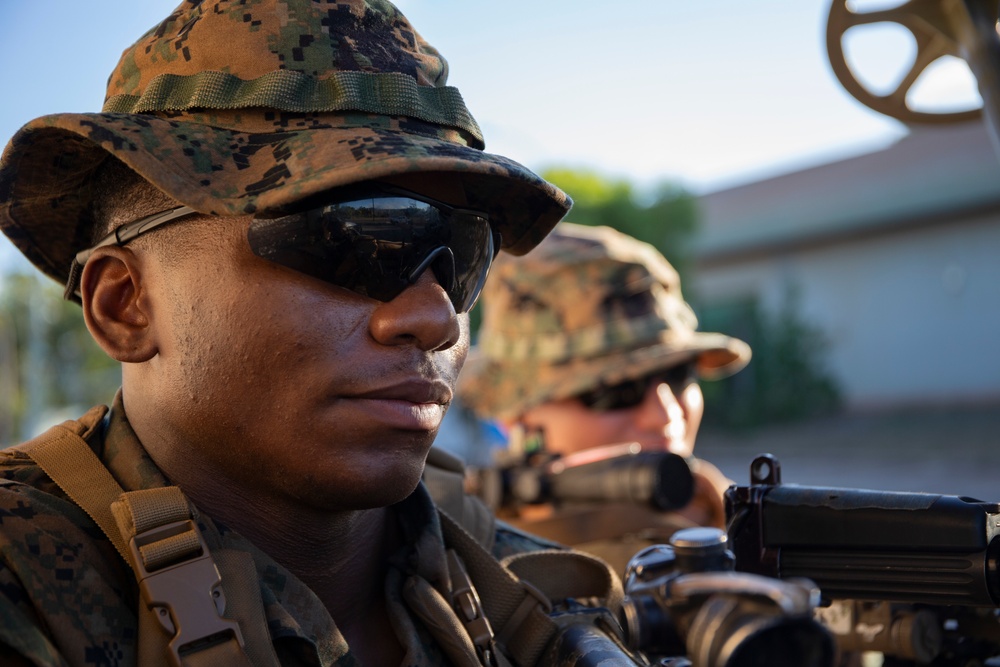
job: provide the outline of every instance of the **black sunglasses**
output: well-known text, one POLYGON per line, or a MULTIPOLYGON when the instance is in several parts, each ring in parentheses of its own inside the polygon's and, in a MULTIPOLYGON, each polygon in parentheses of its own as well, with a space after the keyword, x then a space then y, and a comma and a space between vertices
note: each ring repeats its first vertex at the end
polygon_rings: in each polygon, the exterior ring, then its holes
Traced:
POLYGON ((676 396, 696 378, 696 360, 691 360, 667 369, 632 380, 609 386, 602 386, 576 396, 587 408, 599 412, 603 412, 633 408, 641 404, 649 388, 654 385, 667 384, 676 396))
POLYGON ((255 219, 248 229, 250 249, 258 256, 332 284, 381 301, 390 301, 415 282, 427 268, 431 268, 458 312, 466 312, 474 305, 483 287, 493 260, 500 249, 500 234, 493 230, 486 214, 454 207, 409 191, 381 184, 344 189, 333 202, 327 198, 320 206, 282 217, 255 219))
MULTIPOLYGON (((458 208, 400 188, 377 183, 340 189, 331 197, 329 192, 312 208, 307 203, 298 211, 275 218, 255 217, 248 230, 248 241, 252 251, 260 257, 362 295, 382 301, 390 301, 415 282, 426 269, 431 267, 458 313, 469 311, 477 300, 501 243, 500 234, 491 228, 487 214, 458 208)), ((79 296, 78 280, 83 266, 97 247, 123 244, 160 226, 198 213, 188 207, 179 207, 122 226, 89 249, 77 253, 67 286, 67 296, 79 296)))

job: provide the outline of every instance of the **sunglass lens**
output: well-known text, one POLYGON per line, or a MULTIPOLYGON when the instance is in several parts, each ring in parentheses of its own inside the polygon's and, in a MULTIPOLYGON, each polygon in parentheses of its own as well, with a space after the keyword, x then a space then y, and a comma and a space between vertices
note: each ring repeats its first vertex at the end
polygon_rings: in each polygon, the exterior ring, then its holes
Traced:
POLYGON ((454 266, 455 280, 450 295, 457 312, 466 312, 471 309, 480 295, 488 275, 490 266, 499 249, 499 241, 487 222, 482 217, 464 216, 473 218, 463 223, 456 221, 457 233, 453 234, 450 246, 454 257, 454 266))
POLYGON ((581 395, 580 400, 590 409, 601 412, 624 409, 636 406, 642 402, 648 383, 645 377, 637 380, 627 381, 616 385, 601 387, 581 395))
POLYGON ((695 361, 690 361, 644 377, 614 385, 601 387, 585 393, 578 397, 581 402, 590 409, 600 412, 632 408, 641 404, 651 385, 666 383, 676 396, 695 378, 695 361))
POLYGON ((255 219, 248 230, 248 241, 254 253, 261 257, 324 281, 381 301, 392 300, 416 280, 425 269, 431 268, 449 296, 457 312, 465 312, 473 305, 481 290, 495 253, 494 235, 485 216, 458 210, 443 211, 431 204, 403 197, 372 197, 324 206, 299 214, 273 219, 255 219))

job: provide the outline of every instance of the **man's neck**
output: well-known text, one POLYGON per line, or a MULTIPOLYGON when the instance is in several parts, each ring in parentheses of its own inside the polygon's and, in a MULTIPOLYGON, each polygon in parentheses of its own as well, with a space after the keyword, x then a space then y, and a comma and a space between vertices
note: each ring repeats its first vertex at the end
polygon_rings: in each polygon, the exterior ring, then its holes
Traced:
POLYGON ((403 651, 389 621, 385 598, 385 585, 388 555, 401 544, 398 525, 390 508, 338 510, 325 506, 321 498, 298 498, 236 478, 201 455, 200 449, 170 438, 168 430, 157 428, 155 419, 148 418, 149 411, 130 408, 131 425, 147 453, 170 482, 180 487, 199 510, 238 533, 287 569, 313 591, 324 605, 362 664, 398 664, 403 658, 403 651))
POLYGON ((253 493, 241 494, 230 491, 228 497, 222 499, 215 493, 207 493, 178 482, 199 509, 237 532, 297 576, 317 594, 336 620, 339 611, 357 610, 356 602, 375 593, 381 598, 386 565, 387 548, 394 542, 395 529, 388 508, 332 512, 271 498, 265 500, 253 493))
POLYGON ((298 506, 293 509, 273 502, 263 504, 254 496, 220 502, 210 496, 199 499, 195 493, 189 495, 199 509, 237 532, 286 568, 314 592, 324 605, 356 656, 365 664, 399 664, 404 652, 390 625, 385 598, 385 584, 388 555, 401 544, 393 512, 389 507, 337 513, 314 511, 298 506))

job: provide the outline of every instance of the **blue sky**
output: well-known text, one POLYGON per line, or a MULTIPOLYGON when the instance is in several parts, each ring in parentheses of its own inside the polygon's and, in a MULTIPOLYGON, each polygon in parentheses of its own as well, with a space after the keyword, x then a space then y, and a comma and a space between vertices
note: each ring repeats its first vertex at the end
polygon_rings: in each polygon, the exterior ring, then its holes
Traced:
MULTIPOLYGON (((450 84, 457 86, 485 132, 488 151, 503 154, 538 170, 553 165, 589 168, 643 185, 671 179, 699 193, 883 147, 906 133, 904 125, 868 110, 842 90, 827 62, 824 39, 828 0, 781 0, 689 2, 678 0, 636 0, 626 3, 586 0, 401 0, 397 3, 425 38, 447 57, 451 66, 450 84)), ((6 2, 0 8, 0 85, 6 103, 0 106, 0 134, 5 142, 23 123, 46 113, 100 110, 106 79, 123 49, 170 12, 177 0, 53 0, 49 2, 6 2)), ((887 33, 859 43, 858 58, 878 69, 905 56, 907 46, 887 33)), ((6 240, 0 242, 0 269, 13 259, 6 240)))

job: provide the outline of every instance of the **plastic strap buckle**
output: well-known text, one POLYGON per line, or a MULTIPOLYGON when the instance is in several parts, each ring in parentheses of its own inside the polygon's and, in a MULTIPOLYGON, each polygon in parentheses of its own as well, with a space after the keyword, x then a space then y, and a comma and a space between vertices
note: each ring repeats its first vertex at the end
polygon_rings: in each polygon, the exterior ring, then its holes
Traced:
POLYGON ((486 616, 479 596, 461 561, 455 551, 447 550, 447 556, 452 592, 452 605, 476 649, 479 660, 486 667, 496 667, 494 632, 486 616))
POLYGON ((173 667, 183 667, 182 660, 193 653, 222 642, 235 640, 242 649, 244 642, 238 623, 222 616, 226 603, 221 584, 221 577, 204 540, 194 521, 189 519, 155 527, 135 536, 129 545, 139 584, 142 600, 153 613, 164 629, 172 638, 168 645, 168 659, 173 667), (181 535, 190 531, 197 537, 200 549, 191 556, 151 571, 147 570, 141 549, 154 543, 181 535))

